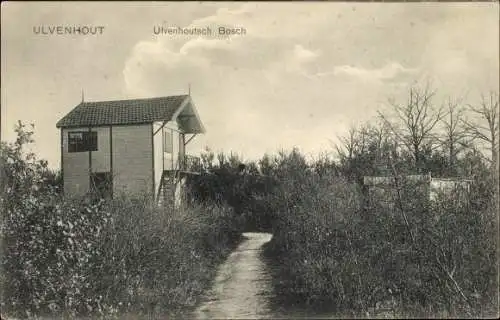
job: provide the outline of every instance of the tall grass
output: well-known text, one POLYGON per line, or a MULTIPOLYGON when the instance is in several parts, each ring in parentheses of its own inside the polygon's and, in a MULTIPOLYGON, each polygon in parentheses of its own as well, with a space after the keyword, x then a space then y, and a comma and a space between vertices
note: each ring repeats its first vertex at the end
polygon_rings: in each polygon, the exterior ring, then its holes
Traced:
POLYGON ((30 134, 20 130, 20 138, 13 144, 2 144, 1 164, 2 182, 0 201, 2 213, 1 228, 2 253, 0 287, 2 316, 27 317, 113 317, 120 318, 130 314, 134 317, 168 317, 190 308, 197 304, 197 299, 213 278, 216 267, 239 241, 241 232, 240 222, 229 208, 215 205, 193 206, 174 211, 170 208, 160 208, 150 202, 147 197, 121 194, 110 200, 93 201, 88 198, 72 199, 64 196, 54 188, 48 186, 43 178, 47 171, 46 164, 23 152, 24 145, 30 142, 30 134))

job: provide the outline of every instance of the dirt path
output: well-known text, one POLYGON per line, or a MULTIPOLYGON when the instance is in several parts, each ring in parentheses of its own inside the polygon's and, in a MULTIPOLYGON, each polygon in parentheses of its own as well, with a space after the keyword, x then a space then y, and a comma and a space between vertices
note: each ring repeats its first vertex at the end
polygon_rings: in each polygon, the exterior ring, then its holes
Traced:
POLYGON ((265 265, 260 256, 262 245, 270 240, 273 235, 264 233, 244 233, 245 239, 240 245, 219 268, 213 287, 206 294, 201 305, 195 312, 195 317, 199 319, 228 318, 234 319, 237 318, 273 318, 268 305, 267 298, 271 293, 271 280, 265 265))

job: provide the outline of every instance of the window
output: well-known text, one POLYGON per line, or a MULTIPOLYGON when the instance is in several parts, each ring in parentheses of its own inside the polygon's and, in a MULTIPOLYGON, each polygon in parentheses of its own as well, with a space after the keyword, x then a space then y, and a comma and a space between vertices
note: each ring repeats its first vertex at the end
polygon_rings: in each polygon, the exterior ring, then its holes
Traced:
POLYGON ((172 133, 168 131, 165 131, 164 134, 164 152, 167 153, 173 153, 173 144, 172 133))
POLYGON ((80 152, 93 151, 97 151, 97 132, 91 131, 93 132, 85 131, 81 131, 77 132, 68 132, 68 152, 80 152))
POLYGON ((111 198, 113 193, 113 184, 112 177, 110 172, 95 172, 90 175, 90 187, 93 194, 99 198, 111 198))

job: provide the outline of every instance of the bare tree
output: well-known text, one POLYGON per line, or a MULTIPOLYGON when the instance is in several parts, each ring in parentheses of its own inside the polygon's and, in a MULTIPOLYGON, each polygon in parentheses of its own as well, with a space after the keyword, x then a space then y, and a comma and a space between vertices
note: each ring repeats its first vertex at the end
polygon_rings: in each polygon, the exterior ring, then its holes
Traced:
POLYGON ((452 169, 454 168, 458 154, 466 148, 471 146, 471 142, 466 130, 462 124, 464 117, 464 108, 460 106, 461 102, 460 100, 453 100, 449 98, 446 104, 445 113, 441 121, 444 130, 443 137, 439 139, 448 158, 448 163, 452 169))
POLYGON ((467 132, 472 139, 476 140, 480 140, 484 142, 488 145, 487 149, 491 152, 491 159, 487 159, 492 163, 493 168, 497 169, 498 163, 498 157, 499 147, 498 143, 499 127, 499 94, 491 91, 488 97, 481 95, 481 101, 479 106, 468 105, 468 111, 477 119, 464 120, 462 121, 467 132))
POLYGON ((344 174, 351 178, 355 178, 360 179, 363 175, 386 174, 389 168, 387 158, 397 152, 397 145, 392 137, 388 128, 382 123, 372 124, 366 123, 356 127, 350 127, 346 135, 338 137, 339 143, 334 145, 336 149, 339 161, 339 165, 338 169, 344 174))
POLYGON ((394 155, 394 152, 397 152, 397 143, 390 134, 391 132, 390 128, 383 122, 381 122, 369 128, 370 146, 372 148, 374 148, 375 154, 375 161, 378 166, 383 165, 386 171, 389 167, 388 158, 394 155))
POLYGON ((352 126, 348 129, 348 134, 345 136, 337 136, 341 144, 334 144, 338 155, 341 159, 345 159, 350 160, 354 157, 358 144, 358 131, 356 127, 352 126))
POLYGON ((349 162, 355 158, 372 152, 376 153, 378 161, 380 150, 384 142, 384 138, 387 141, 385 128, 381 127, 373 126, 369 124, 364 124, 357 127, 351 126, 346 136, 338 136, 339 143, 334 145, 340 160, 349 162))
POLYGON ((378 112, 379 116, 397 138, 408 150, 412 154, 415 166, 420 172, 424 151, 424 147, 436 144, 436 138, 433 131, 438 123, 442 118, 444 114, 444 110, 443 106, 436 108, 431 101, 435 93, 427 86, 422 89, 414 86, 410 89, 408 101, 404 104, 399 104, 392 100, 390 103, 396 120, 392 121, 383 113, 378 112))

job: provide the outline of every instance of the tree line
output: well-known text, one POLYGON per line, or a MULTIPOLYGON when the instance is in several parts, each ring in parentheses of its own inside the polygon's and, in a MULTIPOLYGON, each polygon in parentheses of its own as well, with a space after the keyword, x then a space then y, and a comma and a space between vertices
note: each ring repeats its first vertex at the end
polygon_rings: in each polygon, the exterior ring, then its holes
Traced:
POLYGON ((499 191, 492 186, 498 185, 499 94, 495 92, 481 95, 477 104, 466 104, 463 99, 448 98, 445 102, 436 101, 436 91, 427 86, 410 87, 406 101, 389 100, 388 110, 378 111, 377 116, 373 121, 350 127, 346 134, 338 137, 338 142, 334 144, 332 152, 319 155, 314 159, 308 159, 296 148, 289 152, 283 150, 274 155, 265 154, 262 158, 256 161, 245 161, 235 154, 215 153, 207 148, 193 169, 203 173, 189 184, 198 199, 210 199, 220 201, 227 201, 240 212, 246 210, 263 209, 254 203, 267 193, 276 191, 278 186, 295 174, 285 168, 293 162, 299 171, 342 177, 362 187, 364 176, 389 176, 393 175, 430 174, 434 177, 470 179, 479 182, 484 192, 492 194, 499 191))

